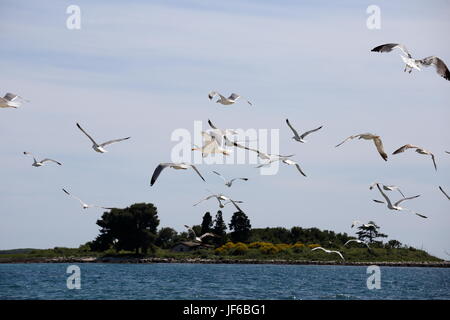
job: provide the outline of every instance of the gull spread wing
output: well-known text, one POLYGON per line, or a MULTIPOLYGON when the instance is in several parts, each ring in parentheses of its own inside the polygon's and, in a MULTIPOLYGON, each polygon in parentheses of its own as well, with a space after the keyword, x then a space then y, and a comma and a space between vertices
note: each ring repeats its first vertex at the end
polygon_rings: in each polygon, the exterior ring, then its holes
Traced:
POLYGON ((448 200, 450 200, 450 196, 445 192, 441 186, 439 186, 440 191, 446 196, 448 200))
POLYGON ((86 206, 88 205, 79 198, 71 194, 66 190, 63 188, 62 190, 68 195, 77 200, 83 205, 87 205, 86 206))
POLYGON ((302 139, 304 138, 311 133, 312 133, 321 129, 323 126, 322 126, 318 127, 318 128, 307 131, 300 136, 302 139))
POLYGON ((126 140, 132 137, 125 137, 127 138, 123 138, 111 140, 103 143, 98 146, 103 147, 110 144, 126 140))
POLYGON ((47 158, 44 159, 40 161, 41 163, 48 162, 53 162, 59 165, 63 165, 61 163, 55 160, 47 158))
POLYGON ((420 196, 421 195, 415 195, 417 196, 408 197, 401 199, 393 204, 395 205, 393 206, 397 206, 402 202, 406 200, 414 199, 420 196))
POLYGON ((192 167, 192 168, 200 177, 204 182, 205 180, 198 170, 195 166, 191 164, 190 167, 192 167))
POLYGON ((92 137, 77 123, 76 122, 77 127, 89 138, 94 145, 98 145, 92 137))
POLYGON ((389 44, 384 44, 376 47, 371 50, 373 52, 391 52, 393 49, 398 48, 406 55, 410 58, 411 58, 411 55, 405 46, 401 44, 393 43, 387 43, 389 44))
POLYGON ((382 142, 380 138, 378 137, 379 138, 374 138, 373 140, 378 152, 383 159, 383 160, 387 161, 388 156, 387 155, 384 150, 382 142))
POLYGON ((202 241, 204 239, 202 238, 209 237, 216 237, 218 236, 212 233, 206 233, 204 234, 199 237, 202 241))
POLYGON ((214 173, 224 180, 226 183, 226 179, 219 173, 215 171, 211 171, 214 173))
POLYGON ((156 181, 160 174, 164 169, 173 165, 173 163, 162 163, 158 165, 154 171, 153 175, 152 176, 150 185, 153 186, 153 185, 156 181))
POLYGON ((394 151, 392 154, 396 154, 401 153, 407 150, 408 149, 413 148, 418 149, 416 148, 421 148, 419 147, 414 145, 408 144, 407 144, 403 146, 394 151))
POLYGON ((295 136, 295 137, 300 138, 300 136, 293 126, 291 125, 288 119, 286 119, 286 122, 289 127, 293 132, 295 136))
POLYGON ((445 79, 450 81, 450 74, 449 70, 444 62, 439 58, 435 56, 431 56, 425 58, 421 60, 415 61, 426 67, 434 65, 436 69, 436 72, 445 79))
POLYGON ((377 187, 382 195, 385 199, 389 207, 392 207, 392 204, 390 200, 387 196, 382 190, 379 185, 378 183, 377 186, 377 187))

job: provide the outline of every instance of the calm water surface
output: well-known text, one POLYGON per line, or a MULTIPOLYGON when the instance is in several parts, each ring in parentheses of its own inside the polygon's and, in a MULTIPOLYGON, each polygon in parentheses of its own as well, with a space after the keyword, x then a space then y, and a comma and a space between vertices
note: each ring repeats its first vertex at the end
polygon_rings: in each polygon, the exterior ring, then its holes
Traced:
POLYGON ((0 299, 234 299, 450 299, 450 268, 441 268, 381 267, 381 289, 368 290, 366 283, 368 278, 367 267, 353 266, 270 265, 224 264, 79 264, 81 273, 81 289, 67 289, 67 267, 72 264, 60 264, 0 264, 0 299))

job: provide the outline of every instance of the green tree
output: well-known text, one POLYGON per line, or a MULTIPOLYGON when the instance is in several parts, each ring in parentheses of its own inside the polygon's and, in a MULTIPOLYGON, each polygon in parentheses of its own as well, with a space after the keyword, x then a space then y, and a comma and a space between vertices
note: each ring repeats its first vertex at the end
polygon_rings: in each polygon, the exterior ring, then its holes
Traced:
POLYGON ((388 237, 387 235, 379 232, 378 230, 380 227, 376 225, 374 221, 369 221, 368 226, 362 225, 357 229, 361 230, 357 232, 358 238, 359 240, 366 241, 373 244, 376 243, 381 244, 382 241, 375 241, 374 239, 380 238, 384 238, 388 237))
POLYGON ((214 225, 212 229, 213 233, 219 237, 217 237, 211 238, 215 245, 219 246, 225 243, 227 239, 226 232, 227 228, 225 222, 224 223, 222 212, 219 210, 216 215, 214 221, 214 225))
POLYGON ((244 212, 240 211, 234 213, 229 224, 229 228, 231 231, 231 238, 233 242, 245 242, 249 239, 251 232, 251 226, 250 221, 246 214, 244 212))
POLYGON ((166 249, 170 248, 177 242, 178 238, 178 233, 173 229, 169 227, 165 227, 160 229, 157 234, 155 242, 155 245, 164 249, 166 249))
POLYGON ((157 214, 157 208, 152 204, 138 203, 124 209, 113 209, 103 214, 101 219, 97 220, 97 225, 101 226, 100 234, 94 242, 101 240, 99 244, 102 247, 115 245, 116 250, 134 250, 137 255, 140 249, 142 253, 146 253, 149 248, 153 249, 153 244, 156 238, 156 233, 159 222, 157 214))
POLYGON ((211 232, 212 230, 213 223, 211 214, 208 212, 207 211, 203 217, 203 218, 201 226, 201 234, 208 233, 206 232, 211 232))

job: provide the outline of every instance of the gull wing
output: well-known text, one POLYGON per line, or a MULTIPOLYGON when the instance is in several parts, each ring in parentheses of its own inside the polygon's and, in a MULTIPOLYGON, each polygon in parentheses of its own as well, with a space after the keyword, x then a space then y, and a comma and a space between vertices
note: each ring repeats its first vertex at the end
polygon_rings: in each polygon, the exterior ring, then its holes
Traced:
MULTIPOLYGON (((382 195, 386 201, 388 205, 388 207, 392 207, 392 204, 390 200, 387 196, 382 190, 379 185, 378 183, 377 186, 377 187, 382 195)), ((377 200, 376 202, 378 202, 377 200)))
POLYGON ((450 81, 450 73, 448 68, 444 62, 439 58, 435 56, 431 56, 425 58, 421 60, 417 60, 415 61, 426 67, 434 65, 436 69, 436 72, 445 79, 450 81))
POLYGON ((247 181, 250 179, 246 178, 234 178, 230 180, 230 184, 232 184, 234 181, 239 180, 247 181))
POLYGON ((216 195, 211 195, 209 196, 208 196, 205 198, 194 204, 193 206, 196 206, 202 202, 210 199, 214 197, 218 199, 220 204, 220 201, 216 195))
POLYGON ((295 136, 295 137, 300 138, 300 136, 296 130, 290 123, 288 119, 286 119, 286 122, 289 127, 293 132, 295 136))
POLYGON ((450 196, 445 192, 441 186, 439 186, 440 191, 446 196, 448 200, 450 200, 450 196))
POLYGON ((320 127, 307 131, 300 136, 300 138, 304 139, 302 138, 304 138, 311 133, 312 133, 321 129, 324 126, 320 126, 320 127))
POLYGON ((110 144, 126 140, 132 137, 125 137, 127 138, 123 138, 111 140, 103 143, 98 146, 103 147, 110 144))
POLYGON ((376 47, 371 50, 373 52, 390 52, 394 49, 397 48, 399 49, 406 55, 410 58, 411 58, 411 55, 405 46, 401 44, 393 43, 387 43, 389 44, 384 44, 376 47))
POLYGON ((395 205, 393 206, 397 206, 402 202, 406 200, 414 199, 420 196, 421 195, 415 195, 417 196, 408 197, 401 199, 393 204, 395 205))
POLYGON ((215 95, 220 95, 219 93, 215 91, 210 91, 212 92, 209 92, 208 97, 211 101, 213 99, 215 95))
POLYGON ((190 164, 189 166, 198 174, 203 181, 205 181, 205 180, 198 170, 194 165, 190 164))
POLYGON ((295 166, 300 173, 304 176, 306 177, 306 175, 301 169, 300 167, 296 162, 295 166))
POLYGON ((76 122, 77 127, 89 138, 94 145, 98 145, 92 137, 77 123, 76 122))
POLYGON ((231 199, 229 201, 235 206, 238 211, 243 213, 242 209, 237 205, 236 201, 235 201, 231 199))
POLYGON ((55 160, 47 158, 44 159, 40 161, 41 163, 48 162, 53 162, 59 165, 63 165, 61 163, 55 160))
POLYGON ((434 154, 430 153, 430 155, 432 159, 434 166, 434 167, 437 172, 437 166, 435 161, 435 157, 434 154))
POLYGON ((226 179, 219 173, 215 171, 211 171, 214 173, 219 176, 219 177, 223 179, 223 181, 227 182, 226 181, 226 179))
POLYGON ((331 253, 335 253, 339 255, 342 259, 343 260, 345 260, 342 254, 340 253, 342 252, 336 251, 330 251, 331 253))
POLYGON ((153 185, 156 181, 160 174, 164 169, 173 165, 173 163, 160 163, 155 169, 153 174, 151 180, 150 186, 154 186, 153 185))
POLYGON ((87 207, 87 204, 85 203, 79 198, 71 194, 66 190, 64 188, 62 189, 64 192, 65 193, 71 197, 79 201, 82 205, 86 205, 87 207))
POLYGON ((347 141, 351 139, 353 139, 361 135, 353 135, 351 136, 350 136, 334 147, 338 147, 347 141))
POLYGON ((396 154, 401 153, 407 150, 408 149, 413 148, 418 149, 416 148, 421 148, 419 147, 414 145, 408 144, 407 144, 403 146, 394 151, 392 154, 396 154))
POLYGON ((378 152, 383 159, 383 160, 387 161, 388 156, 384 150, 382 142, 380 138, 374 138, 373 140, 378 152))
POLYGON ((427 216, 417 213, 415 213, 416 215, 422 218, 429 218, 427 216))
POLYGON ((202 241, 204 239, 202 238, 209 237, 218 237, 218 236, 212 233, 206 233, 202 235, 199 237, 202 241))

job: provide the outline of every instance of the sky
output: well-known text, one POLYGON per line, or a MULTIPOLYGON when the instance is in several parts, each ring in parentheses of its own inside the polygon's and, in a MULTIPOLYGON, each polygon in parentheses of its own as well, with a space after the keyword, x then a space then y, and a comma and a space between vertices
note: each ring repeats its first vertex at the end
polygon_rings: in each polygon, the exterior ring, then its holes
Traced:
MULTIPOLYGON (((407 74, 397 51, 382 54, 369 51, 375 46, 392 42, 405 44, 415 58, 435 55, 450 63, 450 42, 441 40, 450 27, 448 2, 402 1, 345 1, 338 4, 330 1, 95 1, 39 1, 5 0, 0 5, 0 42, 1 95, 11 91, 31 100, 18 109, 0 109, 0 142, 0 249, 29 248, 76 247, 95 238, 99 230, 96 222, 102 215, 102 209, 82 210, 79 204, 60 190, 65 188, 86 202, 122 208, 137 202, 155 203, 161 226, 184 232, 184 225, 200 224, 205 211, 217 212, 217 202, 211 201, 192 206, 212 190, 245 202, 241 205, 254 227, 315 227, 355 235, 350 226, 353 220, 375 221, 389 237, 444 258, 450 250, 450 203, 438 189, 440 185, 450 194, 450 156, 443 151, 450 150, 449 107, 450 83, 437 75, 433 67, 407 74), (194 172, 166 169, 152 188, 149 183, 153 171, 160 162, 168 162, 176 142, 170 138, 176 129, 185 129, 193 133, 195 121, 202 121, 205 130, 208 118, 221 128, 279 129, 281 154, 293 154, 307 175, 303 177, 292 167, 281 164, 277 175, 261 175, 254 164, 198 165, 207 182, 202 182, 194 172), (375 181, 397 185, 408 195, 422 195, 404 205, 430 217, 422 219, 410 213, 391 211, 371 200, 381 196, 368 186, 375 181), (337 148, 333 147, 350 135, 365 132, 380 134, 389 157, 387 162, 383 161, 370 141, 352 140, 337 148), (89 141, 75 126, 77 121, 99 141, 131 136, 130 140, 109 146, 105 155, 94 152, 89 141), (214 89, 226 95, 235 91, 253 103, 251 108, 243 101, 226 107, 208 100, 207 93, 214 89), (430 158, 411 151, 396 156, 390 153, 406 143, 419 145, 435 154, 438 170, 434 169, 430 158), (286 117, 301 132, 323 125, 321 130, 309 136, 305 145, 294 141, 285 121, 286 117), (66 8, 77 4, 81 10, 81 30, 71 30, 66 27, 66 8), (35 153, 38 158, 51 157, 63 163, 62 167, 51 165, 35 169, 23 151, 35 153), (370 4, 380 7, 381 29, 367 29, 367 8, 370 4), (244 176, 250 179, 227 188, 211 170, 216 170, 228 177, 244 176)), ((235 210, 228 205, 223 211, 227 224, 235 210)), ((395 200, 400 194, 388 193, 395 200)))

